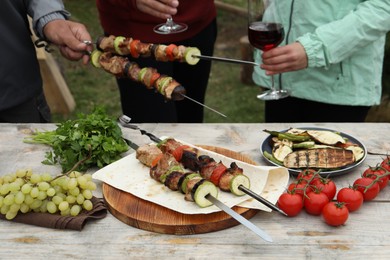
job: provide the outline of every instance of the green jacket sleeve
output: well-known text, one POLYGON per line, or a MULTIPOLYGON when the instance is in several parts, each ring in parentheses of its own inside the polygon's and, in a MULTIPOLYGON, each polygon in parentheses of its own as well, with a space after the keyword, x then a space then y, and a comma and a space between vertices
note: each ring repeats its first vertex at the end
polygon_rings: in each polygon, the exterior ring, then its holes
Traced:
POLYGON ((359 4, 356 9, 350 12, 341 19, 332 22, 318 27, 314 33, 308 33, 296 39, 304 46, 308 57, 308 67, 327 67, 331 64, 334 64, 344 60, 363 47, 373 42, 386 35, 390 28, 390 0, 368 0, 359 4))

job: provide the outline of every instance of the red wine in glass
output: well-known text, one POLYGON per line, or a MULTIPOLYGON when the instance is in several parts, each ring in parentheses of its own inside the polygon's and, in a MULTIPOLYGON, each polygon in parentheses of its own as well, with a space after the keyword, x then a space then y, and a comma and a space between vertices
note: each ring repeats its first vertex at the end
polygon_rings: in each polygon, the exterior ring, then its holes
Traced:
POLYGON ((284 30, 282 24, 276 23, 258 22, 254 22, 249 25, 248 30, 248 37, 251 44, 255 47, 263 51, 267 51, 279 45, 283 41, 284 37, 284 30))
MULTIPOLYGON (((249 24, 248 29, 248 38, 251 45, 265 52, 271 50, 277 46, 283 41, 284 37, 284 30, 283 25, 279 23, 269 22, 261 22, 257 21, 249 24)), ((274 100, 282 98, 289 96, 289 91, 280 89, 278 90, 275 89, 274 78, 271 74, 271 88, 270 90, 260 94, 256 97, 262 100, 274 100)))

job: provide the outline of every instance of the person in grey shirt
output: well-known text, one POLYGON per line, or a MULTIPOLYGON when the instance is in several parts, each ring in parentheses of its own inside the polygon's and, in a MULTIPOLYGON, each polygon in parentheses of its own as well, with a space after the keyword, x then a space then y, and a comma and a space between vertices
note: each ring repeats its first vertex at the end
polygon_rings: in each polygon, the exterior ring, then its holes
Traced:
POLYGON ((21 123, 27 122, 36 123, 51 122, 50 110, 44 96, 40 69, 31 35, 30 25, 27 16, 31 16, 33 28, 41 43, 56 45, 61 53, 67 59, 75 61, 82 59, 85 65, 89 59, 88 52, 92 51, 92 46, 85 44, 84 41, 91 41, 91 37, 84 25, 76 22, 69 21, 70 14, 64 8, 63 2, 58 0, 3 0, 0 9, 0 32, 1 36, 0 47, 0 122, 21 123))

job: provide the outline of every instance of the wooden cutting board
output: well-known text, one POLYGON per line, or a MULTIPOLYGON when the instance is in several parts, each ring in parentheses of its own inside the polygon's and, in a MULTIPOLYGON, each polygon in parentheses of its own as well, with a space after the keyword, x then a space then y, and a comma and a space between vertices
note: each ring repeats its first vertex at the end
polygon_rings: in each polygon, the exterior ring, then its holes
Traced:
MULTIPOLYGON (((240 224, 229 215, 223 212, 218 212, 207 214, 185 214, 177 212, 159 205, 139 198, 131 194, 115 188, 103 182, 102 192, 108 208, 111 213, 117 218, 128 225, 141 229, 158 233, 182 235, 206 233, 226 229, 240 224)), ((204 148, 247 163, 256 164, 254 161, 247 157, 233 151, 218 147, 198 145, 204 148)), ((252 218, 259 210, 239 207, 236 206, 232 209, 244 217, 248 219, 252 218)))

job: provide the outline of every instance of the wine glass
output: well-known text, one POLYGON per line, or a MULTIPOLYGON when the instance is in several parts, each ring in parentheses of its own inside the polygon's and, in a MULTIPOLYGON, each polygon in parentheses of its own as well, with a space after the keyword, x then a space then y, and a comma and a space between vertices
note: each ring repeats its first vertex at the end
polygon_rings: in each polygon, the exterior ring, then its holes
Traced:
MULTIPOLYGON (((252 46, 265 52, 278 46, 284 40, 284 26, 278 21, 275 10, 272 10, 275 8, 273 0, 248 0, 248 37, 249 41, 252 46)), ((271 74, 271 89, 260 94, 256 97, 262 100, 275 100, 287 97, 290 93, 286 90, 280 89, 276 90, 274 82, 274 76, 271 74)))
POLYGON ((159 34, 168 34, 179 33, 187 30, 188 26, 186 25, 187 24, 174 22, 172 17, 168 17, 165 23, 159 24, 153 28, 154 32, 158 33, 159 34))

